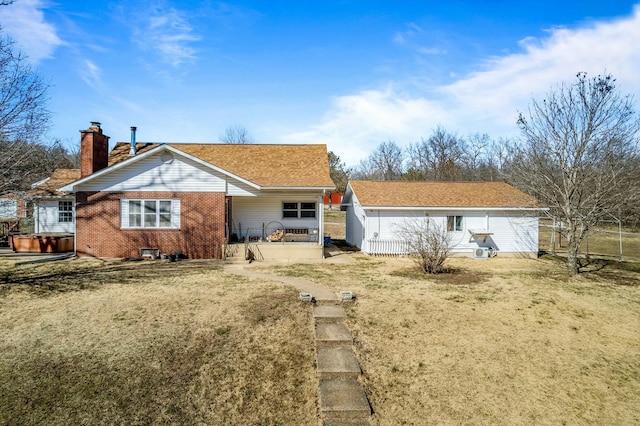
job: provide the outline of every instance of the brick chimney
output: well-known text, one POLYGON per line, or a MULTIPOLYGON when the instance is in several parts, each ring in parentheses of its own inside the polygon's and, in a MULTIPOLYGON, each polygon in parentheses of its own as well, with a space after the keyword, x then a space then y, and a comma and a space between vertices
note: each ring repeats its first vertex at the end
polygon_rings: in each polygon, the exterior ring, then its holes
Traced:
POLYGON ((82 178, 107 167, 108 165, 108 147, 109 137, 103 134, 101 127, 99 122, 91 122, 91 126, 86 130, 80 130, 81 136, 80 162, 81 174, 82 178))

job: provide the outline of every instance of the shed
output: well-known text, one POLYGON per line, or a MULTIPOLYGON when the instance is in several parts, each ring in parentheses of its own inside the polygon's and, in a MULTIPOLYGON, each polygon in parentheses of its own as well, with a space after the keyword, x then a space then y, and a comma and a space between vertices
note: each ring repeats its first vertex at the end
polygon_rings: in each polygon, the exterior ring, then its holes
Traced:
POLYGON ((538 252, 538 216, 546 208, 532 197, 504 182, 433 182, 411 181, 350 181, 345 192, 342 205, 346 213, 346 240, 368 254, 406 254, 406 245, 401 235, 401 229, 407 221, 424 218, 448 230, 453 247, 452 255, 476 257, 487 257, 490 250, 503 256, 534 257, 538 252))

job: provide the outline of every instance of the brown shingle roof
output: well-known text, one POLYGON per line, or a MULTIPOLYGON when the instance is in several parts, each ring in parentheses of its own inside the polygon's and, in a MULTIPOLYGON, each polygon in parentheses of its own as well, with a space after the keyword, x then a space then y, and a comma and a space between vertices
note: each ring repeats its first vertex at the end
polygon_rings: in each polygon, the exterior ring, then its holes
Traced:
POLYGON ((350 181, 349 183, 357 197, 360 204, 365 207, 491 207, 522 208, 543 207, 540 203, 532 197, 506 183, 500 182, 432 182, 410 181, 350 181))
MULTIPOLYGON (((329 175, 328 159, 326 146, 319 144, 297 145, 243 144, 166 144, 174 148, 263 187, 335 187, 329 175)), ((129 143, 119 142, 110 153, 109 160, 109 166, 131 158, 128 154, 129 150, 129 143)), ((150 144, 136 143, 138 155, 154 148, 160 144, 150 144)))
POLYGON ((59 191, 57 189, 80 178, 80 169, 55 169, 50 178, 45 182, 28 191, 28 195, 37 197, 58 196, 66 194, 59 191))

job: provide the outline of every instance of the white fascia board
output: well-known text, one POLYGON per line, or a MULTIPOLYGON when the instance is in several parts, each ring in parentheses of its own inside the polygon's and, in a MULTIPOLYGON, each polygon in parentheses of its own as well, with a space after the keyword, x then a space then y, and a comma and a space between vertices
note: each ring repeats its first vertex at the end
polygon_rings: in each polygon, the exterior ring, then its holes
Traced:
POLYGON ((190 155, 169 145, 163 144, 143 153, 135 155, 128 159, 94 173, 62 187, 56 190, 63 192, 76 192, 76 187, 92 180, 110 173, 121 168, 126 167, 136 162, 153 155, 163 150, 170 151, 178 155, 191 160, 208 168, 238 180, 256 189, 262 189, 259 185, 242 178, 198 158, 190 155))
POLYGON ((533 208, 525 207, 463 207, 449 206, 437 207, 429 206, 420 207, 386 206, 360 206, 366 210, 383 210, 396 211, 400 210, 405 211, 423 211, 427 210, 434 211, 546 211, 550 209, 546 207, 533 208))
POLYGON ((46 177, 48 178, 45 178, 32 184, 31 183, 31 188, 34 188, 41 185, 50 180, 50 177, 46 177))

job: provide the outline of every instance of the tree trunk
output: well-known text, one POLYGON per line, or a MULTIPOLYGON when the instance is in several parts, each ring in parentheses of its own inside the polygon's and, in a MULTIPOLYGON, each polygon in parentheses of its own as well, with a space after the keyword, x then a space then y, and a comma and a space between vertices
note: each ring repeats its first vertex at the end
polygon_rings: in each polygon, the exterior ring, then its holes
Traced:
POLYGON ((580 243, 576 235, 568 234, 567 261, 567 269, 570 275, 575 275, 579 273, 578 255, 580 247, 580 243))

